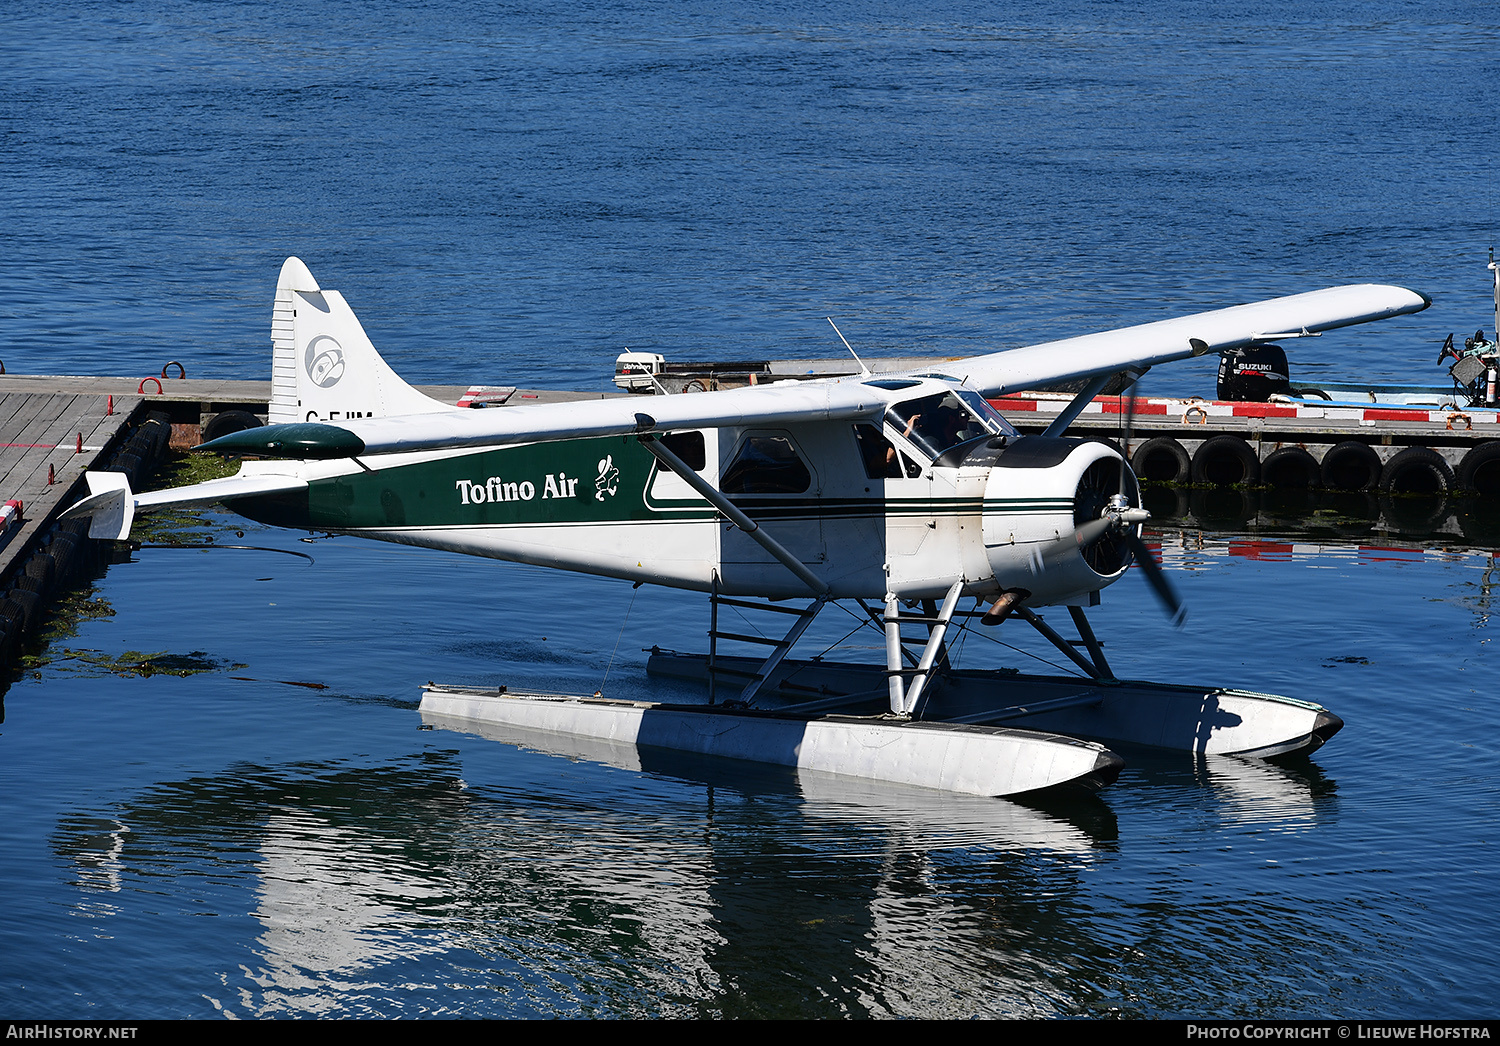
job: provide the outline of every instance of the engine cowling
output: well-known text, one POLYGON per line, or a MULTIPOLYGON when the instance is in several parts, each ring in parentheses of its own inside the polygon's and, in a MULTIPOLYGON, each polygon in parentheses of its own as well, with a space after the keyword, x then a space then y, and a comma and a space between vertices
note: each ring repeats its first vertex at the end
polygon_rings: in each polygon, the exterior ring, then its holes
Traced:
POLYGON ((1131 563, 1131 554, 1122 529, 1111 526, 1091 541, 1079 543, 1079 528, 1102 518, 1112 499, 1123 492, 1128 505, 1140 504, 1135 477, 1114 448, 1100 441, 1032 436, 1018 439, 995 455, 986 483, 982 529, 987 558, 999 588, 1029 590, 1028 605, 1080 602, 1120 578, 1131 563), (1121 491, 1122 473, 1126 490, 1121 491))

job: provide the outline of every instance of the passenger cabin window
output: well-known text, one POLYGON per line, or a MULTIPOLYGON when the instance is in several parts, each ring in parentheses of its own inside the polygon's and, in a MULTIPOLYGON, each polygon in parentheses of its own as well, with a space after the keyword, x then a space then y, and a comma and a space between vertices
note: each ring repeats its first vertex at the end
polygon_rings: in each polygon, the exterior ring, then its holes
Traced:
POLYGON ((811 484, 811 474, 796 452, 790 440, 782 436, 752 435, 744 440, 721 480, 720 489, 727 494, 794 494, 806 492, 811 484))
POLYGON ((706 467, 706 452, 704 434, 700 431, 670 432, 660 437, 660 443, 678 457, 691 469, 696 472, 700 472, 706 467))
POLYGON ((887 422, 935 461, 949 450, 966 442, 996 435, 1014 436, 1016 431, 977 394, 965 391, 961 393, 946 392, 894 405, 888 412, 887 422))

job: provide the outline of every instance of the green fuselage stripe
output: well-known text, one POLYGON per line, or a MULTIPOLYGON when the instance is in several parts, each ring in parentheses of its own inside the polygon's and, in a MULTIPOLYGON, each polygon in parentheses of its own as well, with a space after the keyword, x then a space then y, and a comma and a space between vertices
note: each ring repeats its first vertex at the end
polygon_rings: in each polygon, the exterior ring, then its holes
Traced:
MULTIPOLYGON (((655 475, 655 458, 632 437, 614 437, 552 442, 500 448, 312 481, 304 496, 243 500, 247 515, 271 517, 281 525, 331 530, 492 527, 712 521, 719 513, 701 499, 648 497, 647 490, 655 475)), ((1013 515, 1072 512, 1069 498, 926 498, 898 497, 822 498, 806 495, 738 495, 731 499, 753 519, 769 521, 893 517, 927 517, 987 514, 1013 515)))

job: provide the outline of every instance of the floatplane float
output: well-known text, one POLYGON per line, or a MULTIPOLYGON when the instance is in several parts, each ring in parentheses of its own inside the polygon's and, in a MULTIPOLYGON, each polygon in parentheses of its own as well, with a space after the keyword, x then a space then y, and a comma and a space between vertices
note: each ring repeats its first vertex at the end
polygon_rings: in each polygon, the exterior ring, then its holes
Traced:
POLYGON ((202 449, 247 458, 236 476, 164 491, 135 493, 119 473, 88 473, 89 495, 66 515, 91 517, 91 536, 126 540, 136 512, 214 502, 264 524, 372 538, 706 593, 711 616, 708 654, 654 653, 647 671, 706 682, 702 700, 669 703, 428 684, 421 713, 447 725, 480 722, 990 796, 1109 784, 1124 763, 1106 743, 1262 757, 1316 749, 1343 725, 1337 716, 1313 702, 1231 689, 1136 682, 1116 678, 1084 612, 1136 562, 1169 613, 1181 620, 1180 599, 1139 538, 1144 512, 1133 472, 1113 445, 1066 436, 1070 423, 1113 377, 1134 381, 1154 365, 1416 312, 1431 302, 1399 286, 1349 285, 953 361, 935 370, 860 375, 690 395, 616 398, 479 410, 439 403, 406 384, 381 358, 341 293, 322 289, 301 260, 288 258, 280 273, 273 314, 273 390, 268 424, 220 436, 202 449), (947 639, 957 629, 994 627, 1007 620, 1032 625, 1082 671, 1078 678, 954 670, 947 639), (836 602, 864 616, 885 636, 885 664, 865 667, 788 657, 819 613, 836 602), (1020 436, 987 399, 1064 380, 1084 387, 1041 435, 1020 436), (723 607, 783 621, 770 639, 719 627, 723 607), (1036 610, 1065 607, 1078 639, 1064 638, 1036 610), (719 641, 764 643, 764 658, 721 656, 719 641))

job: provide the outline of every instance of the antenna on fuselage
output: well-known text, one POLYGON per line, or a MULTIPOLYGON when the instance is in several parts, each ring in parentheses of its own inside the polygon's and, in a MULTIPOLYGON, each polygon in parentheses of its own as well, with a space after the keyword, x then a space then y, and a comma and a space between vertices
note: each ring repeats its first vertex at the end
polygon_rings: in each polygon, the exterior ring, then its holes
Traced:
POLYGON ((863 376, 870 376, 872 373, 860 358, 834 322, 830 317, 825 317, 833 328, 840 339, 859 365, 863 376))

